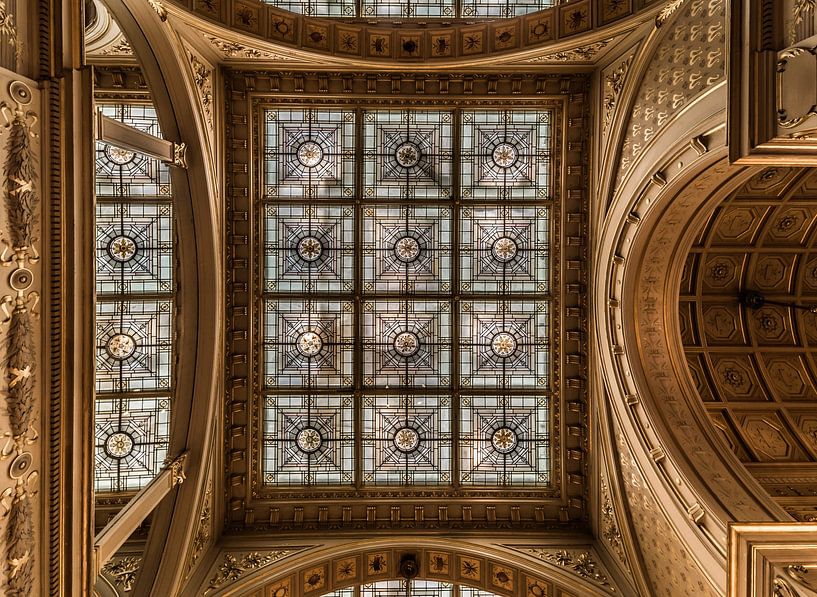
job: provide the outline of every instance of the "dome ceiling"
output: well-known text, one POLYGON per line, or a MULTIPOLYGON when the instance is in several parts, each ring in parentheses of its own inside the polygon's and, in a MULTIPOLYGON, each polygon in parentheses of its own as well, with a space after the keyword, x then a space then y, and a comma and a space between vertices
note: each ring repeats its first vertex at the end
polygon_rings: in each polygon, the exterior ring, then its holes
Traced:
POLYGON ((742 462, 787 509, 805 519, 817 513, 802 498, 814 495, 814 472, 817 450, 817 314, 806 308, 817 304, 817 178, 798 169, 770 168, 755 176, 749 183, 721 204, 709 219, 688 257, 683 276, 680 300, 681 333, 690 372, 714 427, 742 462), (749 291, 758 293, 766 303, 759 305, 742 304, 738 296, 749 291), (772 463, 787 463, 785 469, 772 463))
MULTIPOLYGON (((650 9, 662 4, 654 0, 575 0, 540 10, 534 10, 550 3, 546 0, 515 1, 472 0, 458 2, 447 11, 441 2, 414 3, 413 9, 403 1, 360 5, 360 16, 355 16, 356 10, 340 1, 263 3, 255 0, 187 0, 183 2, 155 3, 165 19, 169 14, 190 22, 190 15, 203 18, 191 21, 192 26, 215 40, 230 37, 215 29, 213 23, 232 30, 234 39, 221 42, 227 58, 259 58, 273 60, 307 60, 316 55, 346 62, 379 60, 404 64, 415 62, 426 69, 456 62, 475 64, 488 60, 499 54, 522 58, 524 62, 592 62, 613 45, 617 36, 634 26, 630 16, 643 10, 648 21, 650 9), (260 42, 267 41, 271 46, 244 53, 248 35, 260 42), (325 16, 306 16, 283 8, 299 8, 303 11, 325 16), (239 45, 230 53, 230 45, 239 45), (505 14, 510 18, 495 18, 505 14)), ((672 3, 657 16, 659 23, 675 10, 672 3)))

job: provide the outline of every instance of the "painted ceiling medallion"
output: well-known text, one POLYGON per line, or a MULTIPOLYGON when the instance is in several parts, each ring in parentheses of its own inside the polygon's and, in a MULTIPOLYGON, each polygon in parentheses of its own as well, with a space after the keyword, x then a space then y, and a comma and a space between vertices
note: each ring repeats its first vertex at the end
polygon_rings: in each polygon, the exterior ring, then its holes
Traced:
POLYGON ((495 240, 491 248, 492 256, 498 261, 502 263, 507 263, 513 260, 518 255, 519 248, 515 240, 507 236, 503 236, 495 240))
POLYGON ((506 332, 500 332, 493 337, 491 341, 491 348, 495 355, 501 358, 508 358, 516 352, 517 346, 517 341, 512 335, 506 332))
POLYGON ((410 168, 415 166, 419 163, 422 154, 419 146, 412 142, 403 142, 395 149, 395 159, 400 166, 404 168, 410 168))
POLYGON ((317 143, 313 141, 306 141, 297 148, 297 160, 306 168, 315 168, 323 161, 324 155, 323 148, 317 143))
POLYGON ((105 153, 110 161, 118 165, 124 165, 132 161, 135 157, 135 153, 131 151, 118 147, 109 144, 105 149, 105 153))
POLYGON ((406 263, 410 263, 414 261, 419 257, 421 250, 419 242, 414 238, 410 236, 405 236, 400 238, 395 242, 394 249, 395 255, 399 261, 406 263))
POLYGON ((306 262, 312 263, 318 260, 321 256, 323 252, 323 247, 321 241, 317 237, 311 236, 306 236, 299 241, 297 247, 297 251, 300 258, 306 262))
POLYGON ((133 450, 134 446, 134 442, 131 436, 124 432, 119 431, 108 436, 105 441, 105 449, 108 455, 114 458, 123 458, 129 455, 133 450))
POLYGON ((106 350, 111 357, 117 360, 124 360, 132 356, 136 349, 136 342, 134 338, 127 334, 121 333, 113 336, 107 342, 106 350))
POLYGON ((323 440, 319 431, 313 427, 304 427, 296 433, 295 443, 300 451, 306 454, 311 454, 317 451, 321 447, 323 440))
POLYGON ((119 262, 126 262, 131 260, 136 254, 137 250, 137 246, 135 242, 132 238, 125 236, 118 236, 111 240, 108 246, 108 252, 113 259, 119 262))
POLYGON ((296 341, 297 350, 304 356, 308 358, 313 357, 319 353, 323 347, 323 341, 317 333, 309 331, 299 335, 296 341))
POLYGON ((517 162, 519 155, 515 146, 506 142, 501 142, 493 150, 492 155, 492 159, 495 165, 501 168, 506 169, 511 167, 517 162))
POLYGON ((518 437, 515 431, 508 427, 500 427, 493 432, 491 438, 491 444, 496 451, 502 454, 507 454, 513 451, 518 444, 518 437))
POLYGON ((393 440, 395 446, 398 451, 405 453, 410 453, 417 449, 420 443, 420 435, 416 430, 410 427, 404 427, 396 430, 393 440))
POLYGON ((394 338, 394 349, 399 355, 406 358, 412 356, 418 352, 420 347, 419 337, 414 332, 401 332, 394 338))

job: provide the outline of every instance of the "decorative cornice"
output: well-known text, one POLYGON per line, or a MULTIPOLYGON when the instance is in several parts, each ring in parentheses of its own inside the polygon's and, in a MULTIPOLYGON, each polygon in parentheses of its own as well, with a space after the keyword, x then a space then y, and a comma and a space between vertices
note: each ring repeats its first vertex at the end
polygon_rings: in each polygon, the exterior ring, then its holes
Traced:
POLYGON ((277 550, 265 553, 253 552, 248 554, 237 556, 228 553, 224 555, 224 561, 220 564, 212 578, 210 579, 208 589, 204 592, 208 592, 217 589, 226 583, 234 581, 238 579, 246 572, 260 569, 294 552, 290 550, 277 550))
POLYGON ((132 590, 142 563, 142 557, 129 556, 125 557, 112 559, 103 566, 102 571, 105 575, 110 577, 115 586, 128 593, 132 590))

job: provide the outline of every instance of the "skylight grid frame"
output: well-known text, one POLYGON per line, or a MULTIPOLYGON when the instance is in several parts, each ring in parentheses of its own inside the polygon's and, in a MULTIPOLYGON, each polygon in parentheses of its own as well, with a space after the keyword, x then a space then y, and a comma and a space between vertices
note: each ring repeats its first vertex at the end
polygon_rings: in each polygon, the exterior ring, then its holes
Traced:
MULTIPOLYGON (((96 306, 96 362, 95 489, 102 494, 138 491, 161 470, 167 455, 174 386, 173 366, 175 362, 175 227, 169 167, 155 158, 98 141, 96 147, 96 306)), ((102 113, 150 135, 162 137, 154 107, 146 102, 104 100, 97 105, 102 113)))
POLYGON ((303 0, 265 0, 266 3, 281 9, 313 17, 358 17, 392 19, 419 18, 510 18, 549 8, 558 4, 558 0, 389 0, 385 2, 373 0, 303 0))
MULTIPOLYGON (((479 485, 459 482, 457 455, 458 401, 476 391, 456 380, 460 363, 447 355, 459 342, 461 313, 451 308, 456 303, 458 309, 463 298, 488 298, 505 305, 509 301, 539 297, 539 304, 551 302, 548 260, 551 236, 549 214, 554 202, 548 195, 510 201, 517 217, 521 210, 537 221, 531 236, 532 246, 528 250, 546 262, 527 288, 512 288, 507 282, 491 287, 460 288, 457 281, 462 257, 450 247, 458 245, 463 212, 467 209, 505 211, 497 205, 470 198, 457 199, 461 176, 457 156, 462 109, 455 105, 423 110, 379 110, 362 105, 355 106, 358 142, 354 150, 358 165, 355 197, 344 200, 321 200, 317 193, 300 200, 264 191, 260 201, 259 232, 268 239, 270 210, 301 210, 305 215, 340 206, 349 218, 348 210, 353 208, 354 245, 360 248, 354 261, 353 308, 355 336, 353 358, 356 363, 352 386, 321 383, 318 370, 301 377, 305 400, 316 392, 350 392, 354 395, 356 425, 355 488, 362 490, 371 487, 410 487, 417 482, 426 487, 454 488, 479 485), (363 429, 366 411, 385 405, 396 390, 411 399, 443 400, 450 427, 443 441, 449 450, 447 471, 427 476, 402 473, 379 475, 370 467, 374 446, 384 438, 368 439, 363 429), (447 192, 421 196, 405 187, 374 185, 379 166, 372 159, 386 155, 371 148, 383 139, 374 126, 380 123, 397 131, 408 130, 407 140, 414 140, 412 128, 427 126, 430 118, 452 131, 442 154, 451 163, 445 170, 447 192), (437 239, 443 234, 450 240, 435 251, 446 258, 446 273, 429 285, 405 263, 393 264, 390 272, 376 266, 376 255, 387 253, 376 246, 377 240, 399 236, 399 230, 378 234, 377 227, 396 227, 408 220, 414 226, 418 220, 437 227, 437 239), (393 351, 394 335, 406 331, 387 324, 383 317, 408 325, 418 325, 442 340, 426 340, 424 347, 443 350, 425 361, 426 373, 390 364, 383 354, 393 351), (413 309, 420 304, 435 305, 428 314, 443 315, 444 322, 425 322, 413 309), (395 274, 393 283, 388 283, 388 273, 395 274)), ((277 283, 270 285, 268 266, 258 273, 265 311, 272 300, 288 299, 342 301, 350 299, 348 280, 329 291, 314 284, 284 289, 277 283)), ((509 383, 498 384, 502 391, 539 397, 546 418, 551 395, 547 372, 525 388, 511 388, 509 383)), ((264 394, 268 399, 284 392, 291 394, 295 386, 275 388, 265 365, 264 394)), ((523 483, 545 491, 551 488, 549 471, 523 483)), ((511 477, 499 475, 485 482, 485 487, 512 487, 505 482, 511 477)), ((258 121, 268 122, 266 112, 277 108, 270 104, 258 104, 258 121)), ((539 340, 529 343, 532 348, 548 350, 551 343, 539 340)), ((544 439, 543 448, 548 455, 543 466, 550 467, 550 443, 544 439)), ((435 235, 426 230, 415 237, 425 243, 435 235)), ((548 321, 535 325, 540 334, 549 334, 548 321)), ((258 150, 265 160, 274 153, 262 144, 258 150)), ((502 265, 500 278, 513 278, 508 267, 502 265)), ((539 309, 539 320, 551 317, 549 308, 539 309)), ((263 490, 287 488, 279 484, 262 484, 263 490)), ((348 245, 327 248, 339 253, 348 253, 348 245)), ((468 114, 487 112, 491 108, 467 109, 468 114)), ((326 111, 350 109, 343 105, 325 107, 326 111)), ((264 331, 262 346, 270 346, 268 333, 264 331)), ((258 469, 262 479, 269 473, 262 464, 258 469)), ((534 111, 528 113, 551 115, 551 109, 534 111)), ((429 147, 440 147, 439 139, 431 139, 429 147)), ((547 356, 539 365, 550 368, 547 356)), ((442 270, 430 268, 431 278, 442 270)), ((544 136, 550 144, 555 136, 548 134, 544 136)), ((492 251, 489 246, 473 253, 492 251)), ((508 114, 507 110, 493 111, 498 114, 508 114)), ((270 137, 260 136, 265 144, 270 137)), ((322 487, 317 481, 311 487, 322 487)))

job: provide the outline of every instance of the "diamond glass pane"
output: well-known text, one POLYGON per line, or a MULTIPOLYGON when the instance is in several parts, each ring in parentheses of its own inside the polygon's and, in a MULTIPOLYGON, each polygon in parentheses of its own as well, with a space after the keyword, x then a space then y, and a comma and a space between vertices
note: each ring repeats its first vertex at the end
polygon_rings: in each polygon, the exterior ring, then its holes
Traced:
POLYGON ((310 16, 321 17, 351 17, 355 16, 355 0, 308 0, 304 1, 294 0, 263 0, 268 4, 270 4, 282 9, 310 16))
POLYGON ((431 485, 451 483, 451 400, 449 396, 387 396, 363 396, 363 430, 362 441, 363 463, 363 483, 371 485, 431 485))
POLYGON ((461 164, 461 193, 464 198, 483 199, 550 199, 551 112, 547 111, 506 111, 466 111, 462 113, 461 164))
POLYGON ((313 198, 320 197, 351 198, 354 194, 354 151, 355 112, 351 110, 307 109, 282 108, 265 110, 264 143, 264 195, 268 198, 313 198))
POLYGON ((370 17, 416 18, 452 17, 455 15, 455 4, 453 0, 362 0, 362 8, 363 16, 370 17))
POLYGON ((98 301, 96 312, 96 384, 97 392, 129 392, 139 390, 165 390, 171 387, 172 324, 173 303, 169 300, 98 301))
POLYGON ((438 386, 449 386, 451 382, 451 314, 450 303, 446 301, 390 301, 364 302, 362 320, 363 368, 363 386, 415 387, 438 386))
POLYGON ((101 294, 128 294, 170 292, 173 288, 173 218, 171 205, 139 202, 127 203, 109 203, 99 202, 96 208, 96 270, 97 292, 101 294))
POLYGON ((268 395, 264 403, 263 458, 264 484, 269 486, 298 485, 350 485, 354 479, 354 399, 350 396, 308 396, 268 395))
POLYGON ((546 485, 549 481, 549 405, 547 397, 535 396, 494 395, 490 396, 462 396, 460 407, 460 483, 467 485, 546 485))
POLYGON ((513 17, 549 8, 557 4, 557 0, 462 0, 461 10, 463 17, 489 17, 493 18, 498 17, 513 17))
POLYGON ((460 209, 460 288, 463 293, 546 293, 549 289, 549 209, 543 206, 510 207, 482 206, 473 206, 460 209))
POLYGON ((408 206, 384 205, 380 206, 367 206, 363 208, 363 291, 368 292, 449 292, 451 288, 452 231, 452 207, 412 205, 408 206))
POLYGON ((548 326, 548 303, 539 301, 524 301, 502 302, 486 300, 460 302, 460 337, 461 347, 460 370, 462 387, 533 388, 548 389, 549 355, 548 326))
POLYGON ((450 198, 452 194, 453 116, 451 112, 410 110, 400 111, 382 111, 366 112, 364 116, 363 161, 364 193, 366 197, 387 199, 398 198, 430 199, 435 198, 450 198))
POLYGON ((107 492, 120 491, 135 491, 143 487, 161 470, 168 451, 170 416, 170 399, 162 397, 123 396, 108 398, 97 398, 95 417, 95 487, 97 491, 107 492))
POLYGON ((266 205, 264 211, 265 240, 264 245, 264 288, 266 292, 349 292, 353 290, 354 262, 354 211, 352 207, 321 205, 316 206, 294 205, 266 205))
POLYGON ((348 301, 314 300, 265 300, 265 320, 264 324, 265 386, 270 387, 352 387, 352 353, 354 345, 353 318, 353 304, 348 301))

